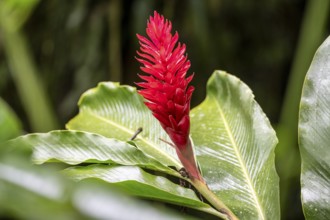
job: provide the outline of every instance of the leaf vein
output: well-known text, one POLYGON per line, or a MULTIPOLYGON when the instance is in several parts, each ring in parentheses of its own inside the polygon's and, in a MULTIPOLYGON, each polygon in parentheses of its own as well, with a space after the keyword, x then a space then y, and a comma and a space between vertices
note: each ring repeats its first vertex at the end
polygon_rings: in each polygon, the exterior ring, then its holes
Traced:
POLYGON ((255 192, 254 186, 252 184, 251 178, 246 168, 245 164, 239 151, 238 146, 235 139, 228 122, 223 111, 218 99, 213 95, 210 95, 215 99, 215 103, 216 103, 225 127, 225 129, 227 132, 232 145, 233 145, 235 153, 236 153, 238 161, 241 166, 240 166, 244 175, 246 178, 246 180, 251 192, 254 199, 254 202, 260 215, 261 215, 262 219, 265 219, 265 217, 258 198, 255 192))
MULTIPOLYGON (((141 135, 140 137, 139 135, 139 140, 140 140, 151 147, 152 147, 152 149, 172 162, 177 168, 181 168, 182 166, 177 160, 171 157, 167 154, 162 151, 156 146, 151 142, 146 139, 141 135)), ((125 127, 115 122, 110 120, 103 117, 98 116, 97 114, 93 114, 93 112, 88 112, 96 118, 100 120, 110 124, 120 129, 129 134, 133 135, 136 132, 125 127)), ((150 156, 152 156, 151 154, 150 156)))

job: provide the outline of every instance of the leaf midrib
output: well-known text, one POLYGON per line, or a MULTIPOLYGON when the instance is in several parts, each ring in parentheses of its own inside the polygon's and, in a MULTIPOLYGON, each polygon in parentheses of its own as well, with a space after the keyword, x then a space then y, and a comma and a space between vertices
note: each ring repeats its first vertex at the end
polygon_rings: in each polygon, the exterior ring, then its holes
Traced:
POLYGON ((241 166, 241 168, 245 177, 253 197, 258 211, 262 218, 263 219, 265 219, 264 213, 261 207, 259 200, 255 192, 255 190, 252 184, 250 175, 249 174, 247 170, 244 162, 240 153, 238 149, 238 146, 236 142, 230 127, 225 116, 220 104, 220 102, 215 96, 210 94, 210 97, 213 97, 217 106, 224 124, 225 128, 226 132, 227 131, 230 141, 231 142, 236 154, 238 160, 241 166))
MULTIPOLYGON (((176 160, 171 157, 168 156, 168 154, 158 148, 157 147, 154 143, 149 141, 146 139, 141 135, 140 137, 139 135, 139 140, 140 140, 150 147, 155 151, 162 155, 169 160, 178 168, 180 168, 182 165, 176 160)), ((112 125, 122 130, 127 133, 131 134, 132 136, 135 132, 135 131, 128 129, 120 124, 105 118, 106 117, 101 117, 94 113, 90 111, 87 111, 88 113, 94 117, 112 125)), ((140 149, 142 150, 141 147, 140 149)))

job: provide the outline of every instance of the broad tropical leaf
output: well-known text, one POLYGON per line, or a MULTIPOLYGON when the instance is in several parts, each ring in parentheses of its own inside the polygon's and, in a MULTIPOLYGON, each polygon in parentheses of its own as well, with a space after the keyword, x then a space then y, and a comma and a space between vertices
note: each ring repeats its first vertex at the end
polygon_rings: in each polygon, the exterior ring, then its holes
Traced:
POLYGON ((54 131, 47 133, 39 133, 22 136, 11 141, 10 142, 11 145, 15 145, 26 146, 33 149, 32 161, 38 165, 47 162, 60 161, 72 165, 83 163, 95 163, 129 165, 136 165, 154 170, 161 171, 170 174, 179 175, 177 172, 161 164, 153 158, 147 156, 137 148, 125 142, 107 138, 102 136, 87 132, 73 131, 61 131, 54 131))
POLYGON ((195 192, 190 189, 182 187, 161 176, 156 176, 143 171, 141 168, 133 166, 112 166, 97 164, 99 165, 93 165, 81 167, 78 166, 69 168, 63 171, 64 174, 76 180, 80 180, 88 178, 94 178, 101 179, 112 184, 122 189, 131 195, 143 198, 161 201, 177 205, 184 206, 210 213, 216 215, 220 214, 207 204, 200 201, 195 192))
POLYGON ((190 216, 188 217, 181 214, 172 212, 164 207, 160 209, 159 207, 151 205, 142 201, 129 197, 125 194, 117 192, 118 190, 102 180, 97 180, 84 180, 78 183, 78 188, 74 190, 73 202, 76 209, 90 217, 87 219, 113 219, 124 220, 147 219, 167 220, 170 219, 186 219, 193 220, 194 218, 190 216))
POLYGON ((121 86, 117 83, 109 82, 99 83, 97 88, 91 89, 83 94, 79 102, 80 113, 67 124, 67 128, 73 130, 81 130, 100 134, 106 137, 113 138, 124 141, 128 141, 134 134, 139 127, 143 127, 143 132, 139 134, 135 142, 139 148, 145 153, 153 157, 163 164, 174 166, 180 169, 182 166, 177 158, 174 148, 159 139, 161 138, 170 141, 167 135, 163 130, 156 119, 152 115, 149 109, 144 105, 142 97, 138 95, 135 88, 128 86, 121 86))
POLYGON ((330 37, 328 37, 318 50, 315 55, 304 82, 300 107, 299 126, 299 142, 302 162, 301 173, 301 191, 303 208, 306 219, 313 219, 324 220, 329 219, 330 213, 330 88, 330 37))
POLYGON ((250 89, 236 77, 221 71, 216 71, 208 81, 207 90, 207 96, 204 102, 192 110, 191 115, 191 134, 195 144, 196 153, 203 172, 204 177, 210 188, 241 219, 265 219, 274 220, 280 218, 279 197, 279 180, 275 169, 274 156, 274 151, 277 140, 275 133, 264 113, 256 102, 250 89))
POLYGON ((15 155, 6 153, 6 155, 0 155, 0 219, 5 214, 9 215, 12 219, 51 219, 49 220, 63 219, 67 220, 72 219, 84 219, 80 214, 73 209, 68 199, 68 189, 72 189, 72 184, 68 181, 66 181, 53 171, 38 167, 32 166, 30 162, 27 158, 19 157, 15 155))
POLYGON ((6 155, 6 159, 0 155, 0 217, 12 219, 47 219, 54 220, 61 219, 65 220, 78 219, 142 219, 160 219, 164 220, 171 219, 187 219, 187 218, 166 210, 151 206, 141 201, 131 198, 115 189, 103 181, 97 180, 82 181, 78 183, 75 183, 66 179, 45 167, 40 167, 32 166, 27 160, 27 158, 19 158, 13 155, 6 155))

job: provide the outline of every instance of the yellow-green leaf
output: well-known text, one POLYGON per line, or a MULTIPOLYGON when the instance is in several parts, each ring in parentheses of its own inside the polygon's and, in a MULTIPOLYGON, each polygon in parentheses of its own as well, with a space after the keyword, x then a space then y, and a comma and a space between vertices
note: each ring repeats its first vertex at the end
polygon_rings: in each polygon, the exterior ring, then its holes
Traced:
POLYGON ((159 139, 170 141, 167 135, 158 122, 153 116, 150 111, 143 103, 143 98, 137 93, 135 88, 128 86, 122 86, 117 83, 109 82, 102 82, 95 88, 89 90, 83 94, 79 102, 79 114, 67 124, 67 128, 73 130, 78 130, 91 132, 102 135, 106 137, 113 138, 124 141, 128 141, 140 127, 144 130, 138 136, 135 141, 137 147, 147 154, 153 157, 163 164, 174 166, 180 169, 182 166, 178 160, 174 148, 159 139))
POLYGON ((195 146, 197 157, 201 166, 204 176, 211 190, 241 219, 266 219, 273 220, 280 219, 279 196, 279 180, 275 169, 274 154, 274 150, 277 143, 276 135, 267 118, 255 100, 251 90, 241 81, 237 78, 222 71, 216 71, 209 80, 207 86, 207 96, 204 102, 192 110, 191 115, 191 133, 195 146))

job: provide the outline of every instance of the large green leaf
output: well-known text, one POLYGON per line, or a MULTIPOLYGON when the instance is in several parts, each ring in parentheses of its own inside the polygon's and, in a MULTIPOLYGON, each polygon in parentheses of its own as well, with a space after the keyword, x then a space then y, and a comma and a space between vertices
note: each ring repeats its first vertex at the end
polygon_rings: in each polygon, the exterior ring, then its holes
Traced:
POLYGON ((17 117, 14 113, 4 101, 0 98, 0 143, 14 137, 19 135, 21 131, 21 126, 20 122, 17 117))
POLYGON ((112 219, 125 220, 148 219, 166 220, 171 219, 187 219, 191 220, 196 219, 191 216, 185 216, 179 213, 175 213, 164 207, 160 208, 138 200, 119 192, 116 188, 109 186, 109 184, 103 181, 94 179, 92 180, 84 180, 78 183, 79 187, 74 190, 73 201, 74 206, 81 212, 90 217, 88 219, 112 219))
POLYGON ((316 53, 306 77, 303 88, 300 108, 299 127, 299 142, 302 162, 301 173, 301 191, 303 208, 306 219, 316 219, 321 220, 329 219, 330 213, 330 88, 330 37, 321 45, 316 53))
POLYGON ((33 149, 32 159, 34 163, 41 164, 45 162, 60 161, 72 165, 83 163, 103 163, 107 164, 110 163, 124 165, 136 165, 154 170, 166 172, 167 174, 179 175, 177 172, 161 164, 153 158, 147 156, 137 148, 125 142, 107 138, 102 136, 87 132, 71 131, 53 131, 48 133, 40 133, 25 135, 10 141, 10 145, 26 146, 33 149))
POLYGON ((8 154, 4 156, 0 154, 0 219, 61 219, 65 220, 78 219, 153 219, 187 219, 164 208, 160 209, 149 205, 141 201, 131 198, 115 189, 103 181, 97 180, 91 180, 75 183, 65 179, 56 172, 45 167, 31 166, 27 159, 8 154))
POLYGON ((101 179, 114 185, 122 189, 131 195, 143 198, 161 201, 177 205, 184 206, 199 210, 213 214, 218 215, 219 213, 207 204, 200 201, 195 192, 190 189, 182 187, 161 176, 152 175, 135 166, 112 166, 97 164, 99 165, 94 165, 79 167, 78 166, 69 168, 63 171, 64 174, 76 180, 80 180, 88 178, 94 178, 101 179))
POLYGON ((83 94, 79 102, 80 113, 66 125, 68 129, 87 131, 103 135, 103 136, 113 138, 124 141, 128 141, 133 135, 139 127, 143 127, 143 132, 139 134, 135 142, 140 149, 145 153, 152 156, 165 165, 171 165, 181 169, 182 166, 178 160, 175 151, 171 146, 160 140, 160 138, 169 141, 167 134, 163 130, 158 122, 144 104, 142 97, 138 95, 135 88, 128 86, 120 86, 118 83, 109 82, 99 83, 98 87, 89 90, 83 94))
POLYGON ((255 102, 254 97, 250 89, 242 82, 238 78, 221 71, 216 71, 212 76, 208 82, 207 89, 207 96, 204 102, 200 105, 192 110, 191 115, 191 134, 195 144, 197 157, 201 166, 205 179, 209 186, 236 215, 242 219, 267 219, 274 220, 280 218, 279 197, 279 181, 276 173, 274 161, 274 150, 277 140, 275 133, 265 115, 262 111, 259 105, 255 102))
POLYGON ((54 170, 42 169, 39 167, 33 167, 26 157, 18 156, 6 153, 5 155, 0 155, 0 219, 10 217, 9 219, 48 219, 52 220, 61 219, 67 220, 72 219, 85 219, 77 212, 73 208, 70 204, 68 197, 69 189, 73 185, 68 181, 66 181, 54 172, 54 170))

